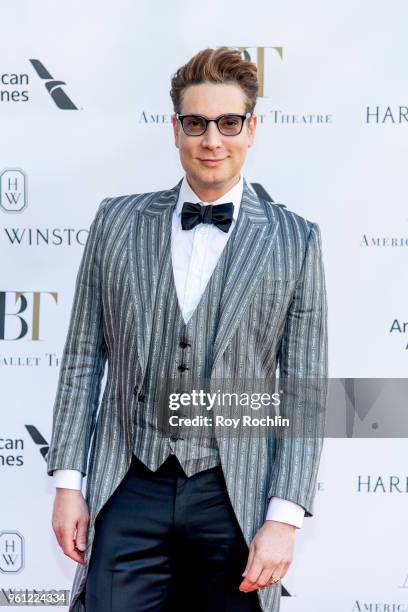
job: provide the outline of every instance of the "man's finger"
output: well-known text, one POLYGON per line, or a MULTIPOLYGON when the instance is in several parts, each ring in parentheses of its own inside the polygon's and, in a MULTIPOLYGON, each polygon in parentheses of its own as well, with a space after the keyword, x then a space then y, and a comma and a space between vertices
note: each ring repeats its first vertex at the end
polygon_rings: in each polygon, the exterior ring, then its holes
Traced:
POLYGON ((280 578, 279 567, 279 565, 272 570, 270 567, 264 568, 259 577, 257 581, 258 587, 263 587, 270 584, 270 579, 273 575, 274 578, 280 578))
POLYGON ((290 564, 285 562, 281 562, 275 569, 273 573, 273 576, 282 580, 286 574, 290 565, 290 564))
POLYGON ((75 561, 82 564, 84 563, 84 553, 80 551, 76 550, 75 545, 74 535, 72 530, 68 529, 62 532, 61 542, 62 542, 61 546, 65 554, 75 561))
POLYGON ((252 563, 254 556, 254 548, 252 545, 249 550, 249 553, 247 563, 244 571, 241 575, 245 577, 248 571, 248 570, 252 563))
POLYGON ((87 533, 88 524, 88 520, 81 520, 78 522, 78 526, 75 540, 76 544, 76 546, 80 551, 84 551, 86 549, 87 533))
POLYGON ((257 558, 255 554, 252 562, 247 571, 245 578, 239 587, 241 591, 249 592, 257 588, 257 580, 263 570, 263 566, 261 562, 257 558))

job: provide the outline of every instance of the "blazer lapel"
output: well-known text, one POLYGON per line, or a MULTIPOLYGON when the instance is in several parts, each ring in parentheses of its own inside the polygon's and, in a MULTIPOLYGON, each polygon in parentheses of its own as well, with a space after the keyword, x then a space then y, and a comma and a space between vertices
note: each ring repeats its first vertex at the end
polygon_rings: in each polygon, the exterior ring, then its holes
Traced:
POLYGON ((131 221, 128 237, 128 254, 130 266, 130 280, 132 299, 135 311, 135 319, 137 323, 137 332, 135 331, 138 355, 144 376, 148 355, 151 336, 152 320, 158 280, 165 248, 169 245, 171 238, 172 214, 177 201, 182 178, 177 185, 171 189, 162 193, 159 198, 154 194, 147 194, 135 211, 131 221))
POLYGON ((274 247, 277 234, 278 224, 273 208, 257 197, 252 191, 244 179, 243 193, 236 225, 229 240, 233 240, 230 263, 228 270, 227 282, 222 290, 217 331, 214 343, 212 364, 213 368, 224 351, 247 307, 264 273, 265 266, 274 247))
MULTIPOLYGON (((219 317, 213 351, 213 367, 224 351, 247 307, 261 279, 270 254, 273 249, 277 233, 278 223, 272 208, 267 205, 254 194, 244 179, 243 193, 237 222, 229 239, 233 241, 227 281, 222 290, 219 312, 219 317)), ((128 254, 130 266, 130 280, 132 299, 135 311, 135 319, 138 323, 136 337, 138 354, 144 376, 151 336, 152 322, 157 286, 163 255, 171 240, 172 214, 177 201, 182 179, 173 188, 162 193, 159 198, 153 193, 145 196, 133 214, 128 237, 128 254)))

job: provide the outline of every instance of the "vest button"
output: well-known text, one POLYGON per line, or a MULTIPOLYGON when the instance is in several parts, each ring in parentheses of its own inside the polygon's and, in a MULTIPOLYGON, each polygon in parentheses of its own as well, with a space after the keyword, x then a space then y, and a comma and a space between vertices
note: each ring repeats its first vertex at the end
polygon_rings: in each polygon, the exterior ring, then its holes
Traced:
POLYGON ((138 389, 138 385, 135 385, 133 390, 133 394, 136 395, 137 395, 138 389))
POLYGON ((170 437, 171 441, 175 442, 179 440, 183 440, 183 438, 179 436, 175 435, 171 435, 170 437))
POLYGON ((189 368, 184 364, 182 364, 178 366, 178 370, 183 372, 184 371, 189 369, 191 368, 189 368))
POLYGON ((184 340, 182 340, 179 342, 179 346, 184 349, 185 348, 188 346, 190 346, 192 345, 184 340))
POLYGON ((138 401, 143 402, 144 402, 145 398, 145 396, 142 392, 140 393, 139 393, 138 397, 138 401))

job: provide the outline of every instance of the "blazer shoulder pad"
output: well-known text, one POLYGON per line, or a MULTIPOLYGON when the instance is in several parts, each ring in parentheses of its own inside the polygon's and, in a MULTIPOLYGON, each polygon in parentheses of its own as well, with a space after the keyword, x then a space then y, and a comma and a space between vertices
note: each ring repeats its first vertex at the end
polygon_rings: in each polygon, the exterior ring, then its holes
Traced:
POLYGON ((267 201, 268 206, 273 206, 275 214, 279 217, 280 221, 291 226, 295 225, 299 226, 303 228, 309 233, 311 230, 313 225, 316 225, 316 223, 309 219, 287 208, 285 205, 276 203, 271 201, 267 201))
POLYGON ((145 200, 154 194, 159 192, 151 192, 147 193, 133 194, 126 195, 106 197, 104 201, 105 205, 105 209, 109 210, 114 208, 121 207, 119 208, 128 207, 136 207, 140 206, 145 200))

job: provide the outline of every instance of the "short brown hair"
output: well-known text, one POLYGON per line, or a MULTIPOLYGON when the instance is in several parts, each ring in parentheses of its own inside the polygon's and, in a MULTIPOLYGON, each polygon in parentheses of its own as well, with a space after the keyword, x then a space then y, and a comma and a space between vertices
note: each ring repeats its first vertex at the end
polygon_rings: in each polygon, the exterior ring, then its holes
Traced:
POLYGON ((199 52, 195 55, 172 76, 170 93, 175 113, 180 113, 184 90, 190 85, 207 82, 216 83, 234 83, 240 86, 245 95, 245 112, 253 112, 257 101, 258 89, 257 68, 255 64, 241 58, 241 52, 237 49, 223 46, 215 49, 207 48, 199 52))

